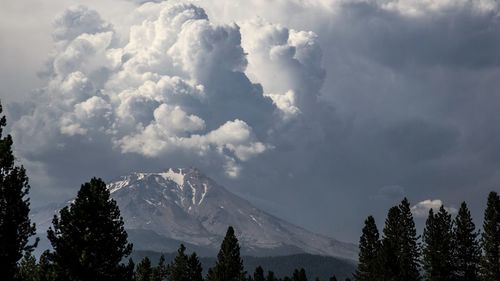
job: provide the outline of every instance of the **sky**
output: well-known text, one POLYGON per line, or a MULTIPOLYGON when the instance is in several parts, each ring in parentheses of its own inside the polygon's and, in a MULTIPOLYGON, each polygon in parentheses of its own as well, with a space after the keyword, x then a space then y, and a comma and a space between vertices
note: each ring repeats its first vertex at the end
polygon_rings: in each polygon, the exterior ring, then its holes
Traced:
POLYGON ((357 242, 365 216, 374 215, 381 229, 387 210, 406 196, 412 203, 417 224, 421 225, 429 209, 444 205, 453 214, 463 200, 468 203, 479 226, 488 191, 500 189, 500 2, 493 0, 201 0, 196 1, 66 0, 0 1, 0 97, 8 118, 8 132, 13 135, 17 160, 26 167, 30 178, 32 205, 37 206, 72 198, 83 182, 95 175, 110 180, 134 171, 161 171, 171 167, 197 167, 229 189, 271 213, 310 230, 346 241, 357 242))

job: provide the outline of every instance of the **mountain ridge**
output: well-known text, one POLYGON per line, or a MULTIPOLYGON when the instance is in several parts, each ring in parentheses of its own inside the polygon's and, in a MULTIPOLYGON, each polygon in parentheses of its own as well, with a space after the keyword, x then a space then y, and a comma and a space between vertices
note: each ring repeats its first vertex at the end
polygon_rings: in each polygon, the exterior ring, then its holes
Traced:
MULTIPOLYGON (((328 237, 310 232, 259 209, 246 200, 229 191, 195 168, 180 169, 172 168, 158 173, 145 173, 137 172, 121 177, 107 185, 113 199, 118 203, 127 229, 137 250, 174 251, 177 247, 176 242, 188 244, 198 249, 199 252, 214 256, 229 224, 235 228, 243 254, 257 256, 281 255, 307 253, 356 260, 357 252, 355 245, 338 241, 328 237), (162 248, 162 236, 165 241, 162 248)), ((41 213, 36 213, 32 216, 42 230, 47 228, 47 213, 51 213, 51 217, 58 211, 49 209, 41 213)))

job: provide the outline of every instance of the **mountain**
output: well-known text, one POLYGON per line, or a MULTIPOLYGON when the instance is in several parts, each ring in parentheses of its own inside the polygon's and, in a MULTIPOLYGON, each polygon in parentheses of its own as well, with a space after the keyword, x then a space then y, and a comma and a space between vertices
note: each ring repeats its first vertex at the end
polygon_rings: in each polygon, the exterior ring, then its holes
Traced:
MULTIPOLYGON (((195 168, 189 169, 172 169, 159 173, 132 173, 108 184, 111 195, 117 202, 120 208, 130 240, 133 242, 135 250, 148 250, 160 252, 174 252, 181 242, 201 255, 211 256, 216 253, 228 226, 234 226, 241 246, 242 254, 256 256, 285 255, 303 253, 336 257, 346 259, 357 260, 357 249, 355 245, 338 241, 328 237, 316 234, 294 225, 258 209, 249 202, 230 192, 195 168)), ((65 204, 53 205, 33 210, 32 219, 40 230, 45 230, 50 226, 51 218, 65 204)))

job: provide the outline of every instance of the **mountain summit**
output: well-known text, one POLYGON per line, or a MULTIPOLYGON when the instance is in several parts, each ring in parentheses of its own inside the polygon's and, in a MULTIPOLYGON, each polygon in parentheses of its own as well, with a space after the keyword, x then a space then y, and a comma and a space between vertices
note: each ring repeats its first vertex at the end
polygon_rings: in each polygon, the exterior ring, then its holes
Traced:
MULTIPOLYGON (((247 201, 230 192, 195 168, 187 169, 172 169, 159 173, 133 173, 108 184, 111 195, 118 203, 135 250, 174 251, 181 242, 201 254, 210 255, 215 254, 229 225, 234 227, 241 245, 243 254, 256 256, 306 253, 324 255, 354 260, 358 257, 355 245, 341 242, 321 235, 315 234, 271 215, 257 208, 247 201)), ((47 222, 43 214, 54 212, 40 211, 33 216, 39 225, 47 222)))

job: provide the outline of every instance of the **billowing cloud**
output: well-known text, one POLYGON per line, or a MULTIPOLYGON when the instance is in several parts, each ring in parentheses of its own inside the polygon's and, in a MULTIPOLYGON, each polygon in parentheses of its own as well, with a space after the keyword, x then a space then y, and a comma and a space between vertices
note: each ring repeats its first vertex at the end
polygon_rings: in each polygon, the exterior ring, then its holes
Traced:
MULTIPOLYGON (((107 147, 122 154, 133 153, 149 158, 158 158, 180 153, 189 159, 205 158, 222 162, 228 176, 238 177, 241 164, 273 148, 273 144, 261 140, 270 140, 274 124, 301 111, 294 103, 296 87, 285 87, 289 91, 274 100, 264 93, 261 85, 250 82, 246 75, 247 57, 241 43, 240 28, 235 24, 217 25, 210 22, 204 10, 192 4, 164 3, 147 3, 136 11, 137 22, 131 26, 127 41, 120 39, 110 24, 102 20, 97 12, 82 6, 67 9, 55 22, 54 38, 56 51, 49 61, 48 85, 37 93, 37 101, 32 110, 13 125, 13 133, 19 141, 21 151, 38 145, 37 155, 24 154, 29 160, 37 160, 50 156, 54 149, 61 150, 72 148, 76 138, 83 139, 96 146, 107 147)), ((312 35, 295 32, 286 38, 286 44, 292 44, 293 54, 277 64, 296 63, 299 69, 310 61, 305 41, 312 35)), ((294 74, 291 78, 298 79, 307 72, 302 70, 303 74, 294 74)))
MULTIPOLYGON (((266 208, 298 224, 354 242, 359 232, 358 225, 343 222, 362 222, 367 213, 383 218, 388 207, 406 196, 411 200, 438 198, 453 205, 465 199, 476 216, 483 209, 485 193, 500 182, 499 86, 500 10, 497 0, 425 1, 401 0, 342 0, 240 1, 218 0, 180 1, 107 1, 86 1, 89 7, 71 7, 55 20, 53 34, 54 46, 44 72, 45 84, 23 105, 7 105, 18 154, 36 175, 34 181, 59 190, 69 186, 75 188, 92 174, 110 178, 135 170, 159 170, 169 166, 197 166, 227 186, 267 204, 266 208)), ((32 39, 17 34, 20 46, 32 39)), ((10 73, 10 64, 3 64, 2 73, 10 73)), ((1 48, 0 55, 5 59, 11 57, 1 48)), ((49 52, 46 46, 37 46, 44 54, 49 52)), ((25 46, 30 55, 34 47, 25 46)))
MULTIPOLYGON (((420 202, 415 205, 411 207, 411 211, 414 216, 418 218, 426 218, 428 215, 431 208, 434 212, 438 211, 441 206, 443 206, 443 202, 441 200, 437 199, 433 200, 429 199, 420 202)), ((445 207, 445 210, 449 213, 454 215, 458 212, 456 208, 450 207, 445 207)))

